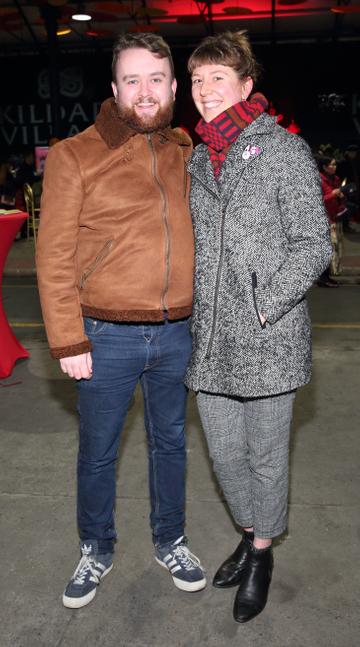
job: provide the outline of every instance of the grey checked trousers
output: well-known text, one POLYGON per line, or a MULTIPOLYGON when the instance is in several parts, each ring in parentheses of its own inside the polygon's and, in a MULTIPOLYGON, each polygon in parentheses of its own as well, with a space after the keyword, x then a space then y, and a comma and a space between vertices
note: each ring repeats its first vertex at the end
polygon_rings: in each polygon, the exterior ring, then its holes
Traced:
POLYGON ((295 391, 262 398, 238 398, 201 392, 197 393, 197 404, 216 475, 236 523, 243 528, 254 527, 255 536, 266 539, 279 536, 287 527, 289 441, 290 429, 295 391))

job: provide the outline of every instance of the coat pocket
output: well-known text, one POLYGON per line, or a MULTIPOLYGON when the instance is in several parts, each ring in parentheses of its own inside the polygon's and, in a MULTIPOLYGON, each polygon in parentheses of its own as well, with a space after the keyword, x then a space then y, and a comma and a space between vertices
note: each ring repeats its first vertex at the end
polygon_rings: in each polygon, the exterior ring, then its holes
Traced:
POLYGON ((266 322, 262 323, 261 321, 260 314, 258 306, 256 294, 256 290, 258 285, 257 279, 257 275, 255 271, 252 271, 251 275, 252 287, 252 292, 253 304, 255 311, 259 324, 262 329, 265 329, 266 325, 266 322))
POLYGON ((114 244, 114 240, 110 239, 105 243, 98 253, 93 261, 88 267, 84 269, 81 275, 79 284, 79 288, 82 289, 84 288, 86 282, 103 261, 109 253, 114 244))

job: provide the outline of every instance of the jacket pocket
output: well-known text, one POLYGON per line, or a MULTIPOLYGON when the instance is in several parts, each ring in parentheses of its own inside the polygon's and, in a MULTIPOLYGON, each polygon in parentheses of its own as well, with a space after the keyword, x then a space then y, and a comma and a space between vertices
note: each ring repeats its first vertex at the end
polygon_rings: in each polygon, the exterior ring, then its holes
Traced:
POLYGON ((261 320, 256 297, 256 289, 258 284, 257 281, 257 275, 255 271, 254 270, 251 274, 252 284, 252 294, 254 307, 257 317, 257 318, 262 329, 265 329, 266 325, 266 322, 262 323, 261 320))
POLYGON ((85 269, 83 271, 80 278, 79 287, 81 289, 83 289, 87 280, 94 272, 99 266, 109 253, 114 243, 115 242, 111 239, 105 243, 96 256, 93 262, 85 269))

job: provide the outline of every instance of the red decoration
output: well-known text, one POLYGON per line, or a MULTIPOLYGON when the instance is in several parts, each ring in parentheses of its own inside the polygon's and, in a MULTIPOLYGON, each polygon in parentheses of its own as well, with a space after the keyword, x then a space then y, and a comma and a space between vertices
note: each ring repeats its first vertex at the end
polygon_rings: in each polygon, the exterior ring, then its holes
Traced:
POLYGON ((276 122, 280 124, 280 122, 284 119, 284 115, 280 114, 277 114, 277 113, 272 103, 271 102, 268 110, 268 114, 271 116, 277 117, 276 118, 276 122))
POLYGON ((293 117, 289 125, 286 129, 287 130, 291 133, 296 134, 298 134, 301 130, 294 120, 294 118, 293 117))

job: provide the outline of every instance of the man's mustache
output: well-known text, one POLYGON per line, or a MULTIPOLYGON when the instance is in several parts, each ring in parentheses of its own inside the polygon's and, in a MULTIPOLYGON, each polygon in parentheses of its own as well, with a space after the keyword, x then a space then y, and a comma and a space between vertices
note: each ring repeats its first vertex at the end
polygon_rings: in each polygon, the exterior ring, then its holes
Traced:
POLYGON ((137 105, 143 103, 154 104, 158 104, 159 102, 151 97, 146 97, 146 96, 144 97, 140 97, 136 100, 135 105, 137 105))

